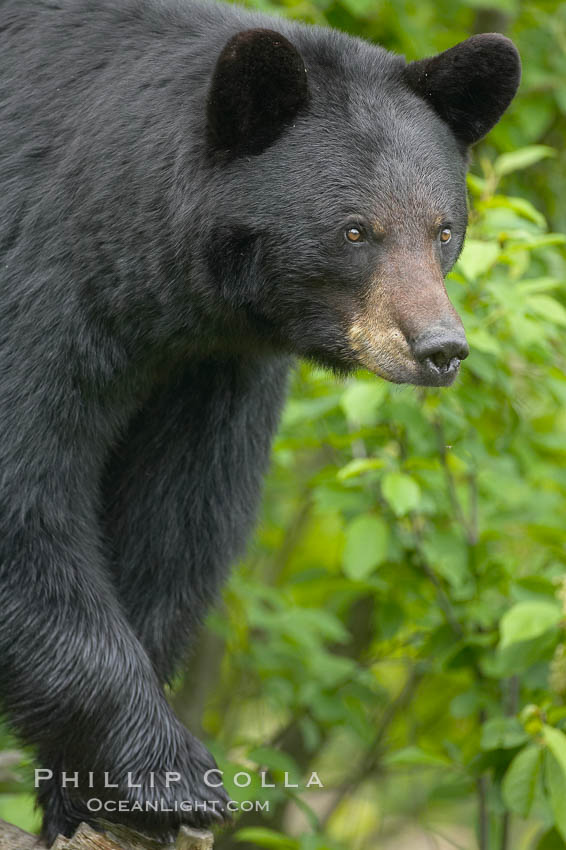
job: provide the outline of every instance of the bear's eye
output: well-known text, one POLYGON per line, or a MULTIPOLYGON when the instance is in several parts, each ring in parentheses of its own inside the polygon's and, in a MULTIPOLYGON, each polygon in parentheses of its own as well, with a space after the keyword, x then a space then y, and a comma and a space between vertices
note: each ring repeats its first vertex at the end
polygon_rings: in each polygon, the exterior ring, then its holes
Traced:
POLYGON ((448 227, 444 227, 440 232, 440 241, 444 244, 449 243, 452 237, 452 232, 450 228, 448 227))
POLYGON ((355 226, 349 226, 345 232, 345 236, 348 241, 352 243, 359 243, 364 241, 364 236, 361 227, 355 226))

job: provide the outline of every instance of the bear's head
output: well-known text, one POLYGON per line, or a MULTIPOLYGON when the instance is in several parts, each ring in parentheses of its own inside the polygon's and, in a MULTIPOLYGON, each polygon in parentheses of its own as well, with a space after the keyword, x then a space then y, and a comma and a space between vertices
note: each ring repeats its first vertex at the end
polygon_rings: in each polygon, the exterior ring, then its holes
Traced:
POLYGON ((514 45, 501 34, 476 35, 437 56, 407 64, 403 58, 340 33, 282 23, 281 32, 252 28, 232 36, 218 57, 209 88, 207 104, 207 160, 211 181, 210 202, 217 222, 207 261, 222 299, 243 316, 262 343, 297 353, 344 372, 362 365, 392 382, 439 386, 452 383, 468 350, 463 326, 446 293, 444 278, 461 252, 467 223, 466 172, 469 147, 483 137, 502 115, 515 94, 520 78, 520 60, 514 45))

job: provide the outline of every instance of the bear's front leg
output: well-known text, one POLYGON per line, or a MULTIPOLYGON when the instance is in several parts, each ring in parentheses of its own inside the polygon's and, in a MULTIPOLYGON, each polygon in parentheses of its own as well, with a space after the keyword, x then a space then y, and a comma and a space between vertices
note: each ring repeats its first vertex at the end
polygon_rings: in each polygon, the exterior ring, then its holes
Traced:
POLYGON ((0 581, 2 604, 0 623, 0 693, 4 710, 21 740, 37 749, 44 767, 53 773, 51 788, 39 792, 44 809, 43 837, 51 844, 58 833, 70 836, 80 819, 95 825, 99 818, 117 821, 154 835, 169 835, 183 823, 199 826, 224 819, 227 802, 226 792, 206 786, 205 774, 216 767, 213 757, 177 720, 167 702, 151 662, 123 613, 102 554, 103 547, 96 521, 99 465, 95 450, 104 442, 100 416, 85 406, 84 419, 72 393, 47 393, 43 383, 44 401, 35 411, 24 403, 31 395, 20 394, 25 407, 0 402, 5 413, 0 421, 0 452, 4 455, 0 485, 0 581))
MULTIPOLYGON (((38 748, 44 766, 54 774, 50 788, 39 795, 44 809, 43 836, 50 845, 58 834, 71 835, 81 819, 95 825, 99 817, 124 823, 151 834, 168 836, 184 823, 200 826, 224 820, 227 800, 224 790, 208 788, 204 776, 216 767, 213 757, 180 725, 166 701, 149 660, 100 575, 91 568, 74 571, 69 551, 54 545, 51 539, 28 538, 20 529, 21 552, 12 539, 10 547, 11 566, 20 560, 23 565, 18 577, 5 567, 2 571, 3 586, 10 601, 0 627, 0 678, 4 703, 12 723, 24 741, 38 748)), ((93 553, 86 542, 76 563, 93 553)))
POLYGON ((262 481, 285 393, 289 363, 288 358, 247 356, 209 358, 183 367, 158 389, 132 422, 108 461, 103 492, 104 524, 113 555, 112 564, 121 601, 130 622, 149 655, 162 682, 171 676, 184 654, 188 643, 217 595, 231 561, 241 554, 256 515, 262 481))

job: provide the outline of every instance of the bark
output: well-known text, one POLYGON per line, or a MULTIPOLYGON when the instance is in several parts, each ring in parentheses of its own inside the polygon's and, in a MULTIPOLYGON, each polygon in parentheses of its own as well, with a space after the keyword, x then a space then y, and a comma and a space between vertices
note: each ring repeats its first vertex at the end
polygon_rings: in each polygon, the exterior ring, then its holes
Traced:
MULTIPOLYGON (((96 832, 83 823, 71 839, 59 837, 51 850, 213 850, 213 837, 211 833, 182 827, 175 843, 167 846, 146 837, 114 825, 109 825, 109 831, 104 833, 96 832)), ((46 850, 45 845, 35 836, 25 832, 10 824, 0 820, 0 850, 46 850)))

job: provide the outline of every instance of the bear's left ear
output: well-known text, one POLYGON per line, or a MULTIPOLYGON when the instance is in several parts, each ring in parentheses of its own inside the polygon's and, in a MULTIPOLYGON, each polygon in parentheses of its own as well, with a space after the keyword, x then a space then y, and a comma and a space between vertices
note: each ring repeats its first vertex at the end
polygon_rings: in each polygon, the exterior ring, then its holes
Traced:
POLYGON ((232 156, 260 153, 277 139, 308 101, 308 90, 306 69, 301 55, 287 39, 277 32, 265 29, 252 29, 239 33, 230 39, 220 54, 214 72, 207 102, 208 133, 211 146, 232 156))
POLYGON ((433 57, 409 63, 404 71, 406 81, 414 92, 431 104, 440 117, 448 124, 457 138, 468 147, 486 135, 501 117, 516 93, 521 78, 521 64, 519 54, 513 43, 505 36, 495 33, 487 33, 473 36, 451 48, 433 57))

